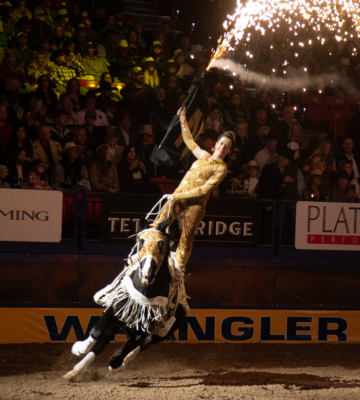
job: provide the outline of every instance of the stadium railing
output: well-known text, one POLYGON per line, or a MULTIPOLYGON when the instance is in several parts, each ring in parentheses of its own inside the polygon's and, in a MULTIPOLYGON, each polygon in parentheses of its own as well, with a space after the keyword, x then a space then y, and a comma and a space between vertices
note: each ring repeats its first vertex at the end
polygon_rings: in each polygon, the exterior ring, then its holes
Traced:
MULTIPOLYGON (((101 199, 102 193, 96 192, 86 192, 83 196, 82 201, 83 213, 80 251, 86 254, 104 254, 109 255, 118 254, 127 255, 132 247, 129 245, 101 243, 100 238, 101 199)), ((265 258, 274 255, 276 219, 276 200, 261 200, 263 208, 262 217, 262 233, 260 246, 255 248, 233 247, 234 248, 226 247, 226 253, 227 257, 240 258, 265 258), (271 210, 266 211, 266 207, 271 207, 271 210)), ((219 247, 194 246, 192 253, 194 257, 224 257, 219 247)))
MULTIPOLYGON (((198 258, 219 258, 248 259, 253 258, 258 259, 275 258, 279 260, 293 260, 294 264, 307 260, 310 268, 313 260, 315 264, 321 262, 331 266, 333 262, 339 267, 339 260, 343 260, 344 267, 350 263, 358 263, 359 255, 357 251, 300 250, 295 248, 296 201, 265 199, 261 199, 262 206, 260 247, 249 248, 243 247, 226 247, 194 246, 193 257, 198 258)), ((127 256, 131 247, 127 244, 114 244, 102 243, 100 237, 101 201, 102 193, 96 192, 89 192, 63 191, 62 240, 58 243, 20 242, 0 242, 0 253, 36 254, 63 254, 116 255, 127 256)))

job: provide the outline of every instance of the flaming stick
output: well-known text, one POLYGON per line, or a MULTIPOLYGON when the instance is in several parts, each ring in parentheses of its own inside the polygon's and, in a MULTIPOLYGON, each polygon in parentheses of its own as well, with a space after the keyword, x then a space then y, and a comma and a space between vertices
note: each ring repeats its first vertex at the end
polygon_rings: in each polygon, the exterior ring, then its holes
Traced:
MULTIPOLYGON (((245 39, 245 32, 251 29, 260 32, 262 36, 267 37, 284 28, 287 29, 286 34, 292 37, 293 41, 288 41, 291 47, 294 43, 302 49, 318 43, 324 47, 326 40, 325 33, 330 37, 334 37, 338 42, 355 37, 359 38, 360 22, 360 13, 358 13, 358 3, 352 0, 251 0, 242 6, 241 0, 237 0, 237 7, 235 13, 227 16, 227 20, 223 24, 225 31, 218 41, 218 45, 206 70, 210 69, 215 60, 228 56, 232 52, 238 49, 244 42, 250 42, 252 33, 248 32, 245 39), (304 34, 304 28, 312 38, 306 41, 299 39, 299 35, 304 34)), ((327 52, 331 56, 331 48, 327 52)))

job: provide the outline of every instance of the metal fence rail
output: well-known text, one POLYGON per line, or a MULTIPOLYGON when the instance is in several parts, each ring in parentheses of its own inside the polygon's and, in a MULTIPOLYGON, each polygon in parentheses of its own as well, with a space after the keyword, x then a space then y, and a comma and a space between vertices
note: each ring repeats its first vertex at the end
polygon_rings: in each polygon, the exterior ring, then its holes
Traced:
MULTIPOLYGON (((80 250, 85 254, 104 254, 108 255, 119 254, 126 256, 133 245, 119 244, 109 244, 100 242, 101 193, 97 192, 85 192, 82 199, 83 214, 80 250)), ((263 207, 263 217, 262 226, 266 228, 263 231, 262 240, 259 248, 226 248, 226 257, 239 258, 262 258, 271 257, 274 255, 276 214, 276 200, 261 200, 263 207), (272 210, 265 211, 268 206, 272 210)), ((224 257, 224 253, 219 247, 215 248, 206 246, 194 246, 192 254, 195 258, 210 257, 220 258, 224 257)))
POLYGON ((83 210, 82 217, 82 227, 80 248, 83 254, 93 254, 116 255, 116 254, 127 255, 131 246, 119 244, 117 245, 109 244, 100 243, 100 228, 101 206, 101 197, 103 193, 95 192, 85 192, 82 201, 82 206, 83 210))
MULTIPOLYGON (((339 260, 344 261, 343 265, 347 266, 358 262, 360 258, 360 253, 355 251, 298 250, 295 247, 296 201, 262 199, 261 226, 261 237, 260 246, 252 248, 236 247, 226 247, 194 246, 192 257, 196 259, 207 258, 252 259, 265 259, 281 261, 285 259, 292 260, 296 268, 298 262, 307 261, 307 266, 312 267, 312 262, 330 266, 334 265, 339 266, 339 260)), ((88 192, 64 191, 63 204, 62 239, 59 243, 13 242, 0 242, 0 253, 41 254, 115 255, 124 256, 128 254, 132 244, 115 244, 101 243, 100 237, 101 201, 102 193, 96 192, 88 192)))

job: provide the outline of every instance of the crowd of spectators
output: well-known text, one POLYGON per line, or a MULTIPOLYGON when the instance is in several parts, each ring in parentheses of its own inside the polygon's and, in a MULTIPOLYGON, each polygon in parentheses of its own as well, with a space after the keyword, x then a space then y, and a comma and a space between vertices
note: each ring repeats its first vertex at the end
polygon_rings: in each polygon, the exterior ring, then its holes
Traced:
MULTIPOLYGON (((152 116, 169 121, 183 103, 194 79, 200 77, 207 67, 206 50, 186 32, 174 35, 166 21, 158 32, 143 31, 142 25, 133 19, 125 20, 121 5, 88 7, 84 4, 73 4, 72 9, 53 10, 51 0, 41 0, 38 5, 20 0, 13 6, 8 0, 0 4, 0 187, 52 190, 81 190, 105 192, 162 193, 152 179, 158 177, 180 180, 191 164, 192 156, 187 156, 176 168, 160 167, 151 163, 147 153, 148 145, 157 145, 159 141, 151 126, 152 116)), ((212 196, 242 196, 294 200, 358 202, 360 161, 356 122, 360 117, 357 109, 349 126, 349 134, 339 143, 334 142, 334 134, 325 123, 311 129, 295 113, 296 107, 288 105, 278 114, 272 106, 278 93, 272 87, 250 92, 245 81, 223 69, 211 68, 205 76, 205 85, 210 105, 210 111, 197 142, 202 149, 211 152, 220 133, 231 129, 236 135, 236 147, 228 168, 228 175, 212 196)))

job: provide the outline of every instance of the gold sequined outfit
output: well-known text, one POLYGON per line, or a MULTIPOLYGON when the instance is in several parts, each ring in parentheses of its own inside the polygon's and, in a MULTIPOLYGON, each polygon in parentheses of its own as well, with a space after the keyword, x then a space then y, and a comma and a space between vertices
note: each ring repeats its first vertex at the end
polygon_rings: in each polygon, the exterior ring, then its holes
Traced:
MULTIPOLYGON (((177 262, 185 272, 187 262, 191 254, 196 232, 205 214, 205 208, 212 191, 218 186, 227 174, 227 167, 225 162, 221 161, 209 161, 210 154, 195 161, 174 193, 175 203, 171 204, 170 219, 170 224, 178 217, 180 213, 184 212, 183 227, 180 240, 175 255, 177 262)), ((190 131, 182 125, 182 132, 184 141, 189 149, 192 150, 197 146, 193 140, 190 131)), ((166 219, 170 203, 168 202, 154 225, 156 226, 165 219, 166 219)))

